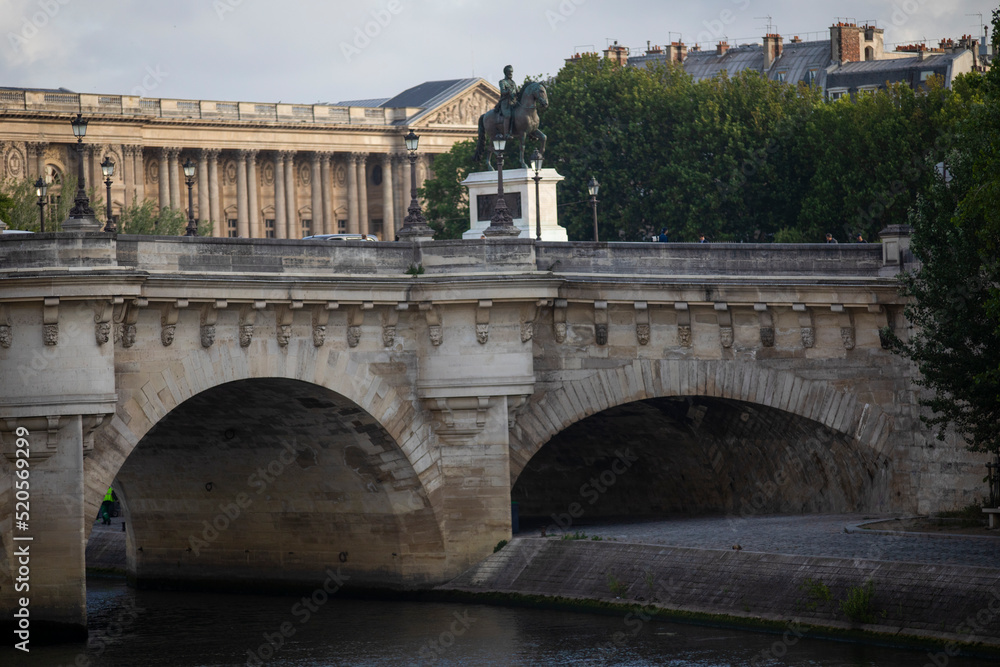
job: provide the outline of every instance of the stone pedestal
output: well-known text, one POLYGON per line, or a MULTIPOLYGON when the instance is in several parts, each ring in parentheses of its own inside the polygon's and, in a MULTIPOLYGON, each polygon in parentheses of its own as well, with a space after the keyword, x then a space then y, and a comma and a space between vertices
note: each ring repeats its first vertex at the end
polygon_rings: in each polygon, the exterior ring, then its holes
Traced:
MULTIPOLYGON (((504 169, 504 189, 506 202, 515 226, 522 231, 518 238, 536 238, 536 213, 535 184, 533 180, 533 171, 529 169, 504 169)), ((497 190, 497 172, 473 172, 462 183, 468 188, 470 205, 470 229, 463 234, 463 239, 477 239, 483 237, 483 232, 489 225, 497 190)), ((540 171, 541 179, 538 186, 542 226, 541 235, 544 241, 568 241, 566 230, 558 225, 556 184, 564 179, 552 168, 540 171)))

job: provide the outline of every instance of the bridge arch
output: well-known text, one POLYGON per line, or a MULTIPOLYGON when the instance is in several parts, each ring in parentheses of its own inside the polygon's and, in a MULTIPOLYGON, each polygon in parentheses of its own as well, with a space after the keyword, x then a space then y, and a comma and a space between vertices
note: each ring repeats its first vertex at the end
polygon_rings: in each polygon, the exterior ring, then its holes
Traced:
POLYGON ((519 411, 511 436, 511 497, 536 514, 545 505, 563 506, 585 494, 588 476, 572 472, 574 466, 590 469, 590 474, 614 467, 621 473, 623 462, 614 460, 628 442, 648 443, 638 449, 640 474, 630 473, 630 485, 652 488, 671 478, 677 489, 670 498, 619 499, 605 501, 601 511, 633 507, 616 513, 631 513, 639 502, 643 510, 666 506, 665 511, 747 511, 751 498, 764 487, 768 502, 756 502, 752 511, 836 511, 840 508, 872 508, 886 505, 887 441, 892 424, 883 412, 850 392, 750 361, 637 361, 619 368, 601 369, 541 387, 519 411), (782 492, 792 490, 791 499, 780 497, 778 488, 791 473, 801 483, 782 487, 782 492))
POLYGON ((414 466, 426 429, 420 412, 388 382, 348 355, 293 341, 283 350, 272 340, 253 343, 259 350, 223 345, 196 351, 183 360, 146 360, 133 376, 123 371, 133 366, 120 360, 118 411, 95 439, 95 447, 86 464, 88 511, 95 511, 103 492, 116 476, 130 523, 128 571, 142 583, 171 585, 172 572, 188 581, 238 579, 252 572, 257 583, 320 580, 322 562, 345 568, 359 585, 411 585, 434 576, 435 563, 444 550, 439 521, 426 484, 434 481, 436 469, 426 456, 414 466), (155 495, 174 496, 174 486, 184 484, 187 496, 162 502, 155 495), (207 459, 199 453, 198 428, 205 428, 205 449, 211 449, 207 459), (186 469, 158 480, 157 469, 186 469), (265 414, 257 430, 239 427, 265 414), (242 567, 255 560, 281 567, 242 567), (164 511, 164 507, 196 508, 189 512, 164 511), (232 563, 245 552, 247 563, 232 563), (155 536, 158 530, 170 538, 161 540, 155 536), (419 534, 417 542, 405 536, 419 534))

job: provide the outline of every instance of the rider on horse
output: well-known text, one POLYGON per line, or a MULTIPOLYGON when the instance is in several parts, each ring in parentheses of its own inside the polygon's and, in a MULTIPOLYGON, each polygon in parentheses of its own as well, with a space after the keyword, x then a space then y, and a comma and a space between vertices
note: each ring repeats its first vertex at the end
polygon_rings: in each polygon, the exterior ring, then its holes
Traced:
POLYGON ((512 131, 511 124, 515 107, 517 106, 519 90, 517 85, 513 79, 513 69, 511 65, 507 65, 504 69, 505 78, 499 82, 500 97, 495 107, 495 109, 499 117, 499 124, 502 129, 505 136, 510 136, 512 131))

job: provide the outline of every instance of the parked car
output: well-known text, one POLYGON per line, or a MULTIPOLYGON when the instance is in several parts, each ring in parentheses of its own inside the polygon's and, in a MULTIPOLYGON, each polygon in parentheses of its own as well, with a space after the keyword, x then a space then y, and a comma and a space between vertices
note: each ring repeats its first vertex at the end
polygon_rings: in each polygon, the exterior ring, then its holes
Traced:
POLYGON ((3 229, 0 233, 5 234, 33 234, 34 232, 26 230, 3 229))
POLYGON ((302 240, 323 241, 331 242, 342 241, 376 241, 380 240, 376 236, 369 234, 322 234, 303 237, 302 240))

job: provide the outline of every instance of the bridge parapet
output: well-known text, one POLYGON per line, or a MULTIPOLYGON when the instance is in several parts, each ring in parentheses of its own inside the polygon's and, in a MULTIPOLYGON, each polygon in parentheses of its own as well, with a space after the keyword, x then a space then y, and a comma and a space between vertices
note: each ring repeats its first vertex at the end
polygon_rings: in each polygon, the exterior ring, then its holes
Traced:
POLYGON ((152 237, 95 233, 63 233, 0 237, 0 271, 24 269, 121 267, 144 271, 168 272, 394 276, 417 272, 425 275, 523 273, 541 272, 554 275, 589 275, 679 279, 689 277, 704 280, 733 279, 797 279, 801 280, 893 278, 901 268, 900 257, 885 259, 881 244, 843 244, 543 243, 528 239, 450 240, 421 244, 222 238, 152 237))

